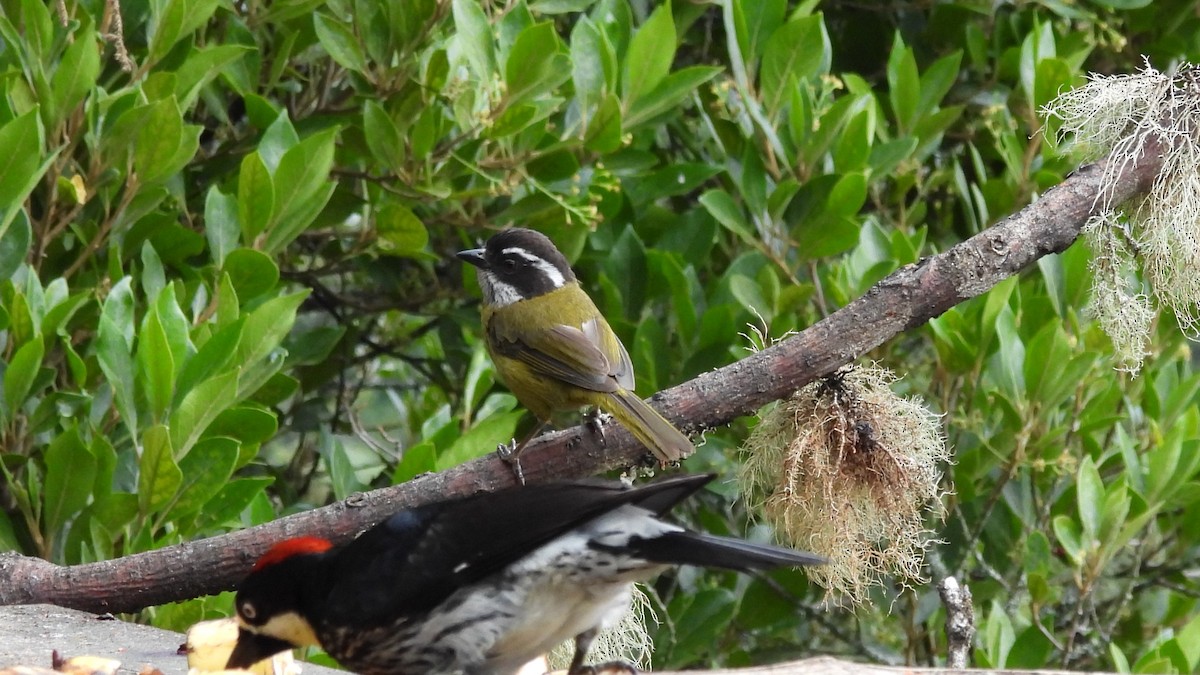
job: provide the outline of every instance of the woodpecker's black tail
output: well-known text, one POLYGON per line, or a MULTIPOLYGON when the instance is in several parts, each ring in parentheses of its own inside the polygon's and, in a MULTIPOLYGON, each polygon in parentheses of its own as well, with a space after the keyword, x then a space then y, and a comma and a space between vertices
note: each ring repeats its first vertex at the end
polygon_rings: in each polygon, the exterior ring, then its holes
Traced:
POLYGON ((690 475, 685 474, 670 477, 632 488, 629 493, 631 502, 660 516, 666 513, 677 504, 698 491, 715 478, 715 474, 696 474, 690 475))
POLYGON ((683 564, 743 571, 764 570, 779 567, 792 567, 823 564, 827 562, 823 557, 814 554, 767 544, 760 544, 738 539, 687 531, 681 531, 645 539, 635 538, 622 548, 632 554, 653 562, 668 564, 683 564))

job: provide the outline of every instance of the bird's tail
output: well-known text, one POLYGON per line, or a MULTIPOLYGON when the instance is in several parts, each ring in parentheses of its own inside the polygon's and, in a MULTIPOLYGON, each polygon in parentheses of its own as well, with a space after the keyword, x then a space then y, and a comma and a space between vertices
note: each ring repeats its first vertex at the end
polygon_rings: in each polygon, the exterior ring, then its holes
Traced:
POLYGON ((627 551, 652 562, 676 565, 692 565, 741 571, 764 570, 780 567, 793 567, 825 564, 828 560, 815 554, 767 544, 760 544, 739 539, 688 531, 679 531, 646 538, 635 538, 624 547, 627 551))
POLYGON ((694 453, 695 447, 687 437, 634 393, 621 389, 608 396, 601 407, 629 429, 639 442, 647 446, 663 464, 683 459, 694 453))

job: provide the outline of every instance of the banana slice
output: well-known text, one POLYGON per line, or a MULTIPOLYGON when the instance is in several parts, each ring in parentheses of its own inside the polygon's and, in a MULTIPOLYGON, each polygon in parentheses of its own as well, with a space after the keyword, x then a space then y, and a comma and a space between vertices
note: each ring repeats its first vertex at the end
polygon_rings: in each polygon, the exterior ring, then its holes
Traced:
MULTIPOLYGON (((226 664, 238 640, 238 627, 236 619, 227 618, 196 623, 187 632, 186 648, 189 673, 208 673, 241 672, 246 671, 226 671, 226 664)), ((299 675, 300 667, 295 661, 291 652, 284 652, 256 663, 248 670, 259 675, 299 675)))

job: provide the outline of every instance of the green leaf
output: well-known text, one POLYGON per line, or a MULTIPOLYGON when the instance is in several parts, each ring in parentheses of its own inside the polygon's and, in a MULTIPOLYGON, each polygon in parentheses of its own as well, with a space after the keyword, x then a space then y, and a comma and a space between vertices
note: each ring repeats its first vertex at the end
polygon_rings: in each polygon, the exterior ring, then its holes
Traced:
POLYGON ((197 513, 216 497, 221 488, 226 484, 233 473, 238 454, 238 442, 232 438, 214 437, 199 441, 191 451, 179 463, 182 480, 178 489, 179 496, 170 510, 170 520, 179 521, 185 516, 197 513))
POLYGON ((180 458, 185 457, 210 424, 223 411, 237 402, 239 369, 232 369, 212 377, 189 390, 170 416, 170 444, 180 458))
POLYGON ((81 308, 89 303, 93 299, 88 292, 81 292, 69 296, 56 303, 45 312, 40 327, 40 331, 43 335, 50 336, 58 334, 77 312, 81 308))
MULTIPOLYGON (((1138 9, 1150 6, 1153 0, 1096 0, 1097 4, 1117 10, 1127 10, 1138 9)), ((1141 671, 1145 673, 1150 671, 1141 671)))
POLYGON ((1015 639, 1015 634, 1011 619, 1004 610, 998 599, 994 599, 989 609, 984 626, 984 634, 983 639, 986 655, 989 661, 989 666, 995 668, 1004 668, 1007 664, 1007 659, 1015 639))
POLYGON ((622 123, 619 99, 613 94, 608 94, 601 101, 594 115, 587 123, 585 131, 585 146, 590 150, 601 153, 610 153, 619 149, 622 144, 622 123))
POLYGON ((275 288, 280 278, 280 273, 275 261, 268 255, 255 249, 239 248, 234 250, 227 256, 222 269, 227 275, 239 298, 249 300, 257 297, 275 288))
POLYGON ((406 482, 423 473, 433 472, 437 470, 437 462, 436 447, 431 441, 425 440, 405 450, 392 475, 392 484, 396 485, 406 482))
POLYGON ((278 170, 279 164, 286 153, 300 143, 300 139, 288 116, 286 111, 274 113, 272 119, 258 144, 257 151, 266 169, 268 174, 274 175, 278 170))
POLYGON ((1022 631, 1016 638, 1009 652, 1006 667, 1014 670, 1037 669, 1048 663, 1048 657, 1055 651, 1055 645, 1047 636, 1048 631, 1044 628, 1032 626, 1022 631))
POLYGON ((1033 93, 1035 104, 1040 108, 1048 104, 1063 92, 1071 88, 1076 74, 1066 61, 1056 58, 1046 58, 1039 61, 1036 68, 1035 89, 1033 93))
POLYGON ((900 164, 904 160, 913 154, 919 144, 919 138, 907 137, 901 139, 875 144, 872 148, 868 159, 868 163, 872 176, 885 176, 893 172, 900 164))
POLYGON ((771 317, 772 304, 767 301, 763 295, 759 284, 749 277, 743 274, 735 274, 729 278, 730 290, 733 295, 742 306, 756 314, 760 315, 769 321, 771 317))
POLYGON ((680 162, 635 179, 629 179, 626 184, 626 193, 632 202, 640 204, 664 197, 689 193, 716 175, 725 170, 721 167, 702 163, 680 162))
POLYGON ((45 452, 46 471, 43 494, 44 501, 41 528, 47 539, 54 539, 64 524, 87 505, 91 497, 97 470, 97 461, 80 435, 77 427, 73 425, 52 440, 45 452))
POLYGON ((670 2, 659 5, 632 38, 622 66, 622 99, 627 109, 644 95, 654 91, 658 84, 666 77, 674 58, 677 40, 670 2))
POLYGON ((856 215, 866 202, 868 186, 866 176, 861 173, 849 173, 840 177, 831 190, 825 205, 825 212, 841 216, 848 217, 856 215))
POLYGON ((152 419, 156 422, 163 420, 173 398, 175 378, 175 360, 157 311, 153 309, 147 314, 138 337, 137 357, 139 381, 142 385, 152 419))
POLYGON ((343 67, 354 72, 361 73, 366 72, 367 60, 359 40, 353 33, 348 23, 329 17, 319 12, 314 14, 313 22, 317 37, 321 45, 334 61, 343 67))
POLYGON ((191 325, 179 306, 175 293, 178 283, 167 285, 159 295, 154 304, 153 310, 161 322, 169 349, 174 361, 176 376, 182 367, 195 353, 196 349, 191 340, 190 331, 191 325))
POLYGON ((232 438, 245 445, 262 443, 273 437, 278 429, 278 425, 275 415, 268 410, 251 405, 240 405, 221 412, 207 429, 206 436, 223 437, 232 438))
POLYGON ((139 130, 133 150, 134 167, 141 182, 151 184, 164 180, 178 171, 191 158, 190 154, 179 161, 180 148, 186 146, 188 140, 186 135, 181 112, 174 98, 170 97, 148 105, 143 109, 139 130))
POLYGON ((747 243, 752 245, 758 240, 751 227, 745 219, 741 209, 726 191, 718 189, 706 191, 700 196, 699 201, 714 218, 724 227, 747 243))
POLYGON ((593 108, 607 94, 612 93, 616 70, 616 59, 615 54, 604 33, 585 15, 577 21, 571 33, 570 42, 571 72, 576 95, 583 115, 588 116, 593 108))
POLYGON ((238 181, 238 213, 241 224, 242 240, 245 245, 252 247, 257 245, 259 235, 265 231, 271 219, 275 201, 273 181, 262 158, 258 152, 247 154, 242 161, 238 181))
POLYGON ((409 255, 422 251, 428 243, 429 235, 423 223, 405 205, 391 201, 382 206, 376 216, 377 246, 385 253, 393 255, 409 255))
POLYGON ((991 362, 989 369, 996 385, 1013 401, 1021 400, 1025 397, 1026 386, 1024 378, 1024 364, 1026 357, 1026 348, 1017 328, 1015 315, 1010 306, 1005 305, 1001 310, 995 321, 996 336, 999 340, 999 348, 991 362))
POLYGON ((9 121, 0 128, 0 148, 6 149, 0 155, 0 238, 5 237, 10 224, 17 215, 23 203, 46 171, 57 152, 52 153, 50 157, 43 158, 42 151, 44 132, 38 111, 35 107, 24 114, 9 121))
POLYGON ((195 356, 188 360, 179 377, 177 387, 177 398, 187 393, 200 382, 207 380, 220 372, 224 371, 236 352, 241 338, 244 320, 236 320, 220 328, 200 346, 195 356))
POLYGON ((237 248, 239 232, 238 217, 238 201, 232 196, 224 194, 216 185, 212 185, 206 194, 204 218, 204 228, 211 258, 217 266, 222 265, 227 255, 237 248))
POLYGON ((157 512, 171 502, 182 483, 183 477, 174 457, 168 429, 159 423, 146 429, 142 437, 142 453, 139 463, 138 486, 138 502, 140 513, 144 516, 157 512))
POLYGON ((633 103, 625 120, 626 127, 631 128, 651 120, 669 111, 676 109, 695 92, 698 87, 712 79, 722 71, 721 67, 705 66, 689 66, 668 75, 650 92, 633 103))
POLYGON ((150 3, 152 10, 161 8, 161 12, 152 12, 150 45, 147 57, 147 63, 155 63, 167 55, 177 42, 192 34, 198 27, 207 22, 217 8, 221 0, 165 0, 165 5, 160 2, 150 3))
POLYGON ((554 90, 571 76, 571 66, 552 22, 545 22, 529 26, 520 33, 510 51, 505 66, 506 96, 511 103, 515 104, 554 90))
POLYGON ((40 69, 41 65, 47 62, 52 53, 54 28, 49 11, 49 4, 36 0, 22 0, 20 4, 20 12, 24 25, 24 39, 11 44, 21 45, 28 50, 32 61, 31 66, 35 65, 40 69))
POLYGON ((30 248, 32 236, 31 224, 24 208, 19 207, 13 213, 14 217, 9 227, 0 234, 0 280, 11 278, 25 260, 30 248))
POLYGON ((249 368, 276 349, 290 330, 295 320, 296 311, 308 293, 301 292, 269 299, 247 316, 235 357, 235 365, 243 369, 249 368))
POLYGON ((669 614, 675 618, 675 637, 670 649, 671 661, 683 663, 693 662, 705 654, 712 653, 719 641, 718 637, 732 619, 737 607, 736 598, 729 590, 722 588, 710 588, 687 594, 679 594, 676 601, 672 602, 669 614))
POLYGON ((733 0, 733 14, 738 46, 745 62, 752 63, 764 54, 768 37, 778 32, 779 25, 783 21, 787 8, 787 0, 733 0))
POLYGON ((75 33, 73 41, 64 53, 51 79, 52 98, 56 121, 61 121, 82 102, 85 95, 95 87, 100 65, 99 50, 94 37, 94 31, 90 17, 83 13, 83 19, 75 33))
POLYGON ((1085 456, 1080 463, 1077 475, 1076 494, 1077 504, 1084 541, 1084 545, 1090 547, 1100 534, 1105 496, 1104 486, 1097 467, 1090 456, 1085 456))
POLYGON ((226 44, 208 46, 192 51, 185 62, 175 72, 176 80, 175 97, 182 110, 191 110, 199 93, 211 80, 229 71, 230 66, 247 54, 254 53, 255 49, 247 45, 238 45, 226 44))
POLYGON ((1186 660, 1186 672, 1195 672, 1200 662, 1200 616, 1192 618, 1177 634, 1176 638, 1186 660))
POLYGON ((346 326, 334 326, 318 326, 305 331, 290 334, 284 344, 288 352, 288 362, 290 366, 320 364, 326 360, 333 349, 347 332, 346 326))
POLYGON ((306 209, 303 204, 319 196, 319 189, 328 181, 333 162, 337 128, 328 128, 305 138, 283 154, 274 173, 274 185, 277 202, 273 220, 294 218, 297 213, 306 209))
POLYGON ((330 128, 312 135, 291 148, 282 156, 273 178, 274 205, 268 227, 267 237, 263 249, 269 253, 278 251, 290 243, 309 226, 332 195, 333 185, 327 182, 332 167, 337 128, 330 128))
POLYGON ((359 480, 352 462, 343 444, 340 439, 323 430, 319 444, 319 451, 326 464, 335 499, 342 500, 357 492, 362 491, 366 486, 359 480))
POLYGON ((477 79, 483 82, 490 82, 493 74, 497 71, 491 25, 477 0, 452 0, 452 12, 457 33, 456 40, 458 47, 466 57, 477 79))
POLYGON ((927 68, 920 78, 920 98, 918 106, 919 113, 923 116, 936 109, 948 92, 958 77, 962 56, 962 51, 957 51, 939 59, 927 68))
POLYGON ((904 45, 899 33, 895 33, 893 44, 887 67, 887 79, 889 86, 889 98, 900 132, 909 132, 917 122, 921 93, 921 86, 915 59, 912 50, 904 45))
POLYGON ((394 120, 376 100, 366 100, 363 109, 363 130, 369 150, 375 159, 395 172, 404 165, 404 142, 394 120))
POLYGON ((770 116, 775 116, 789 99, 793 81, 798 82, 812 78, 828 70, 831 59, 832 46, 821 15, 814 15, 795 19, 776 30, 765 43, 760 71, 760 84, 764 107, 770 116))
POLYGON ((141 248, 142 276, 142 289, 144 294, 150 301, 154 301, 162 291, 166 284, 166 275, 162 261, 150 241, 145 241, 141 248))
POLYGON ((139 429, 135 390, 135 372, 132 349, 134 327, 133 318, 133 300, 131 290, 132 277, 123 277, 110 291, 102 307, 96 343, 97 359, 101 369, 114 393, 117 408, 127 428, 134 434, 139 429))
POLYGON ((219 490, 197 517, 196 530, 201 531, 214 527, 223 527, 236 520, 243 511, 273 483, 273 478, 238 478, 229 482, 219 490))
POLYGON ((494 452, 499 444, 510 442, 513 438, 519 421, 525 415, 523 410, 494 414, 480 421, 460 436, 447 448, 438 455, 436 465, 438 470, 443 470, 494 452))
POLYGON ((295 377, 281 373, 275 373, 261 383, 255 391, 249 394, 251 401, 264 406, 278 406, 297 393, 300 386, 299 382, 295 377))
POLYGON ((18 538, 14 527, 11 520, 4 511, 0 511, 0 550, 13 551, 18 551, 22 549, 22 543, 18 538))
POLYGON ((844 127, 837 141, 833 152, 834 168, 839 173, 848 173, 861 171, 867 168, 867 162, 872 149, 871 114, 869 110, 864 110, 852 117, 844 127))

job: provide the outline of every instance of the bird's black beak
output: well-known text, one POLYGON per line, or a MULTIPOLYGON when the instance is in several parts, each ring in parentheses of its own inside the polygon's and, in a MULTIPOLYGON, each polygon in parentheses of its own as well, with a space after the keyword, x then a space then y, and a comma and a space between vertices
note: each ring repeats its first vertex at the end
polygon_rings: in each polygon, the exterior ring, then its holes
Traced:
POLYGON ((472 249, 460 251, 456 255, 459 259, 481 269, 489 269, 484 256, 486 250, 481 248, 479 249, 472 249))
POLYGON ((243 628, 239 632, 238 640, 227 662, 226 669, 247 669, 256 662, 273 656, 281 652, 293 649, 293 645, 285 641, 272 637, 254 633, 243 628))

